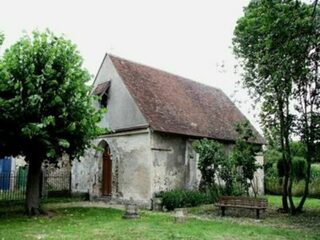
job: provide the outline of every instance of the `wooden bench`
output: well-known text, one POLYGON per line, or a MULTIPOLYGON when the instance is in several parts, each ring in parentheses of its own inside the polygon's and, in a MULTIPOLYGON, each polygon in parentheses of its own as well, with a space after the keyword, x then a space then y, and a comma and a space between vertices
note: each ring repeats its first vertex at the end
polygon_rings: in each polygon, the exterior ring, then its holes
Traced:
POLYGON ((226 196, 222 196, 215 205, 221 209, 221 216, 225 216, 225 209, 228 208, 243 208, 256 210, 256 218, 259 219, 260 217, 260 210, 265 210, 267 207, 267 203, 268 205, 267 199, 261 198, 244 197, 226 196))

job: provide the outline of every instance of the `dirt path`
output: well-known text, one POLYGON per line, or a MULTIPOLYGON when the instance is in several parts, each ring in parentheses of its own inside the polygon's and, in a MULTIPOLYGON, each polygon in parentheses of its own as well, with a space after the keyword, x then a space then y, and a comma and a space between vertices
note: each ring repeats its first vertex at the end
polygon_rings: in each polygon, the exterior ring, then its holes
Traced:
POLYGON ((124 205, 114 204, 110 204, 103 202, 94 202, 84 201, 80 201, 78 202, 59 203, 50 203, 44 204, 44 208, 48 209, 49 208, 53 209, 58 208, 63 208, 82 207, 90 207, 107 208, 112 208, 122 210, 126 209, 124 205))

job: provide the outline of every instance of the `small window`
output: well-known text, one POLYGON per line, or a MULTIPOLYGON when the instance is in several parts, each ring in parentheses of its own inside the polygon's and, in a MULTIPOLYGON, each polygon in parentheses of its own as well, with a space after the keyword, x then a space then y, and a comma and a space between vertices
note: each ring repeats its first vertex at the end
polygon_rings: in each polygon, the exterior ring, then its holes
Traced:
POLYGON ((101 107, 102 107, 106 108, 108 103, 108 94, 107 93, 109 92, 105 92, 101 97, 100 102, 101 107))
POLYGON ((97 85, 92 94, 100 97, 100 101, 101 107, 107 107, 108 101, 108 91, 110 87, 111 82, 110 80, 105 82, 104 82, 97 85))

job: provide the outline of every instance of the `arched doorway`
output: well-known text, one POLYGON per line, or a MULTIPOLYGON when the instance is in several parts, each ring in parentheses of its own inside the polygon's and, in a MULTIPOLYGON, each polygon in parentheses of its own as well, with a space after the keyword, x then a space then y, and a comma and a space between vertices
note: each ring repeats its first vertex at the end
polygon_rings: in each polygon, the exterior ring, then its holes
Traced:
POLYGON ((112 163, 110 155, 110 150, 107 144, 106 144, 104 149, 103 156, 103 161, 102 167, 103 165, 102 172, 102 195, 106 196, 110 196, 112 192, 112 163))

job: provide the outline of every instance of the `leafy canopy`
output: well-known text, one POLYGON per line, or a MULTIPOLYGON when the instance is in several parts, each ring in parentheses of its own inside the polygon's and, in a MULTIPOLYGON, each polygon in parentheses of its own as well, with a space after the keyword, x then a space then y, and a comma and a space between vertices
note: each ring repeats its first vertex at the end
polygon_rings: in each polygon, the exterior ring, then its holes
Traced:
POLYGON ((283 177, 282 203, 284 211, 289 211, 288 198, 291 213, 301 212, 308 193, 311 173, 311 164, 316 158, 320 129, 319 73, 320 52, 319 43, 319 10, 317 6, 318 1, 314 1, 314 5, 305 3, 298 0, 260 0, 251 1, 245 11, 245 15, 238 20, 234 33, 233 43, 235 55, 241 59, 244 70, 243 84, 251 93, 254 98, 262 103, 261 111, 262 122, 264 126, 265 134, 271 141, 273 146, 280 146, 282 160, 278 162, 279 175, 283 177), (305 156, 306 161, 301 157, 293 157, 290 141, 292 134, 297 134, 306 147, 305 156), (303 196, 297 208, 295 206, 292 197, 292 185, 294 180, 299 181, 305 179, 305 187, 303 196))
POLYGON ((237 166, 242 168, 242 173, 245 180, 247 179, 252 180, 254 176, 254 172, 258 169, 258 165, 256 163, 256 159, 255 157, 260 148, 250 143, 255 137, 252 128, 251 129, 250 124, 247 120, 246 122, 236 124, 236 130, 238 134, 238 137, 233 148, 231 156, 236 165, 237 166))
POLYGON ((71 159, 83 155, 85 148, 89 147, 91 139, 103 131, 95 125, 101 120, 101 111, 96 111, 92 106, 92 98, 89 94, 90 89, 86 84, 90 79, 89 72, 82 67, 83 61, 74 44, 62 36, 55 36, 51 31, 39 32, 35 31, 31 36, 25 35, 15 44, 5 51, 4 55, 0 62, 0 155, 15 155, 36 156, 42 160, 46 159, 54 162, 63 153, 69 154, 71 159))
POLYGON ((2 45, 4 38, 3 32, 2 34, 0 31, 0 47, 2 45))
POLYGON ((224 190, 225 194, 229 195, 241 193, 241 189, 236 189, 236 183, 240 183, 247 193, 252 185, 252 181, 254 177, 254 172, 260 167, 256 163, 256 153, 262 148, 251 143, 256 138, 249 122, 245 121, 246 122, 236 123, 235 130, 239 134, 230 154, 227 154, 222 144, 218 143, 217 141, 205 139, 194 141, 193 146, 195 150, 199 155, 198 169, 200 170, 202 178, 200 184, 200 189, 203 190, 209 187, 214 187, 216 184, 216 180, 222 179, 225 183, 224 190))
POLYGON ((203 191, 207 187, 211 187, 215 185, 215 180, 217 172, 219 166, 224 164, 227 159, 223 146, 219 143, 213 140, 202 139, 194 142, 193 146, 195 150, 199 155, 198 169, 200 170, 202 178, 201 180, 200 187, 203 191))
POLYGON ((240 58, 244 71, 243 85, 249 90, 253 97, 262 103, 261 111, 262 122, 267 133, 276 134, 280 134, 280 138, 284 137, 290 133, 293 119, 290 110, 290 103, 293 93, 293 80, 298 77, 304 74, 305 68, 305 63, 304 59, 308 58, 309 39, 305 37, 306 34, 313 31, 313 25, 311 20, 312 10, 309 6, 298 1, 266 0, 251 1, 245 11, 245 15, 238 20, 234 33, 233 43, 235 55, 240 58))
POLYGON ((240 182, 247 194, 249 194, 249 189, 251 186, 256 196, 255 189, 253 185, 254 174, 260 166, 256 163, 256 159, 255 157, 262 148, 249 142, 255 139, 254 133, 250 125, 249 120, 244 122, 237 123, 235 128, 238 134, 238 137, 232 150, 231 157, 237 168, 237 181, 240 182))

